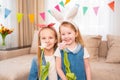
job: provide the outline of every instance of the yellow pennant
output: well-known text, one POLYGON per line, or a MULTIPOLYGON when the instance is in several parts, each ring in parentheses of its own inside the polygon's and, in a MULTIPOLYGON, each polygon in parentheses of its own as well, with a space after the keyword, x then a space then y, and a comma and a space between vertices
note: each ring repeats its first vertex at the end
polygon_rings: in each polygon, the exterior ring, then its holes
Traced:
POLYGON ((22 13, 21 13, 17 13, 17 20, 19 24, 22 19, 23 15, 22 13))
POLYGON ((29 15, 29 19, 32 24, 34 21, 34 14, 29 14, 28 17, 29 15))
POLYGON ((65 5, 69 3, 70 1, 71 0, 66 0, 65 5))

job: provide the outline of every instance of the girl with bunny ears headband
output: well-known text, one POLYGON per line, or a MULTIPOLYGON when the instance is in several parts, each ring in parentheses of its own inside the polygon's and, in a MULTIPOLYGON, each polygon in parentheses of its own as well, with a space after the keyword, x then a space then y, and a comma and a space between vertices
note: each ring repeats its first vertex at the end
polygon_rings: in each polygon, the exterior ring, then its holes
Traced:
POLYGON ((79 6, 77 5, 75 5, 74 8, 72 8, 69 12, 66 17, 63 18, 60 13, 57 13, 59 12, 53 10, 52 12, 51 10, 51 14, 55 17, 55 19, 61 23, 59 29, 60 36, 59 40, 60 39, 57 50, 55 51, 56 61, 56 67, 58 74, 62 80, 91 80, 91 74, 90 67, 88 59, 89 59, 89 55, 88 52, 84 46, 84 43, 81 35, 79 29, 73 21, 73 19, 76 15, 78 11, 79 6))

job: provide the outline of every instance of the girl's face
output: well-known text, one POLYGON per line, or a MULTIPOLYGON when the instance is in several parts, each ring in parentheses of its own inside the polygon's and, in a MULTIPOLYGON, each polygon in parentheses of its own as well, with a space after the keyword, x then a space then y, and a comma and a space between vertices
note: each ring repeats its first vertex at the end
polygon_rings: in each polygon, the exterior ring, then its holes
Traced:
POLYGON ((48 28, 44 29, 40 32, 40 40, 41 44, 46 44, 46 45, 45 49, 49 49, 47 50, 53 49, 55 44, 57 41, 55 36, 55 32, 52 30, 48 28))
POLYGON ((60 34, 62 42, 64 42, 68 45, 70 45, 76 42, 75 41, 76 34, 74 30, 68 26, 68 27, 65 26, 61 26, 60 30, 60 34))

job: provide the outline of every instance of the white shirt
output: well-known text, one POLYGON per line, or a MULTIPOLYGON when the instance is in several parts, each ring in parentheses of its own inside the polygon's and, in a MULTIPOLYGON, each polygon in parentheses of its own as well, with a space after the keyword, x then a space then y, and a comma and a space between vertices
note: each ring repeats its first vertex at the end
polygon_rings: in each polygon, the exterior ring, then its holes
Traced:
POLYGON ((57 80, 57 75, 55 63, 55 56, 53 55, 51 56, 45 56, 46 62, 50 62, 49 72, 48 76, 48 80, 57 80))

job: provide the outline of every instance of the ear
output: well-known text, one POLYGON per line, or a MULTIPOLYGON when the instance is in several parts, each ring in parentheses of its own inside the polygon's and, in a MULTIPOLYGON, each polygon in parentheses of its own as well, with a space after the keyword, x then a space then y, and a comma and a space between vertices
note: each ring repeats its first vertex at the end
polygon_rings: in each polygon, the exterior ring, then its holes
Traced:
POLYGON ((57 21, 61 23, 64 19, 61 13, 56 10, 57 9, 52 9, 51 11, 50 9, 51 14, 57 21))
POLYGON ((68 20, 72 20, 77 14, 79 7, 79 5, 77 4, 75 5, 74 6, 74 7, 69 10, 71 11, 68 11, 68 13, 65 19, 68 20))

